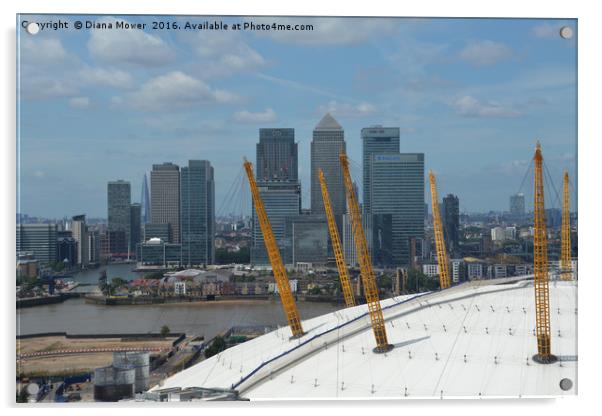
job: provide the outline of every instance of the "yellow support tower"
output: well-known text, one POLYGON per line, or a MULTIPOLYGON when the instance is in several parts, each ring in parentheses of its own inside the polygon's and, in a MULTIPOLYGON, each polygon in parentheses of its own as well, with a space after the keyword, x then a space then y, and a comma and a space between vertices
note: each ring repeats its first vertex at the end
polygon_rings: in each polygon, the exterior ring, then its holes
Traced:
POLYGON ((563 181, 563 200, 562 219, 561 242, 561 280, 572 280, 571 245, 571 235, 570 212, 569 178, 568 171, 565 171, 563 181))
POLYGON ((543 161, 540 142, 537 142, 534 158, 535 166, 534 181, 534 278, 536 321, 537 348, 538 352, 533 358, 537 362, 544 364, 555 362, 556 358, 551 353, 551 332, 550 323, 549 300, 548 267, 547 244, 547 236, 545 215, 544 192, 543 173, 542 169, 543 161))
POLYGON ((342 168, 347 199, 350 210, 355 242, 360 268, 361 277, 372 326, 377 345, 374 352, 386 352, 392 349, 392 345, 388 343, 384 319, 381 307, 378 293, 378 289, 363 228, 357 199, 353 189, 353 185, 349 171, 349 164, 346 154, 342 153, 340 156, 340 161, 342 168))
POLYGON ((445 289, 450 286, 449 269, 449 263, 443 234, 442 223, 440 215, 437 190, 436 185, 436 179, 432 169, 429 173, 430 189, 431 189, 433 224, 439 269, 440 289, 445 289))
POLYGON ((303 335, 303 331, 299 313, 294 299, 291 292, 290 285, 287 273, 282 261, 280 253, 268 218, 253 173, 252 164, 245 159, 244 166, 250 185, 252 196, 267 252, 272 268, 277 285, 284 311, 293 336, 296 337, 303 335))
POLYGON ((351 286, 347 267, 345 263, 344 257, 339 234, 333 212, 324 174, 321 168, 319 170, 319 177, 324 206, 328 223, 329 231, 340 279, 346 307, 350 307, 355 306, 355 302, 351 286))

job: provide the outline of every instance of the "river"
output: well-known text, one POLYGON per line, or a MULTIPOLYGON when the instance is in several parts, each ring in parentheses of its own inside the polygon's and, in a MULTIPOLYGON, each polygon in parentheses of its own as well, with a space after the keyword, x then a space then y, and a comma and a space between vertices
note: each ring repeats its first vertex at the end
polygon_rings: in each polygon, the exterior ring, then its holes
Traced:
MULTIPOLYGON (((66 300, 62 303, 17 309, 17 334, 26 334, 48 332, 66 332, 71 334, 120 333, 158 333, 163 325, 167 325, 172 332, 184 332, 190 335, 203 335, 207 339, 232 326, 249 325, 287 325, 280 302, 274 301, 237 301, 201 302, 174 304, 136 305, 110 306, 87 303, 82 298, 66 300)), ((298 308, 303 320, 333 311, 342 307, 328 303, 306 302, 297 302, 298 308)), ((132 271, 133 264, 119 264, 107 266, 107 278, 119 277, 130 280, 140 274, 132 271)), ((101 268, 80 273, 72 277, 73 281, 96 284, 101 268)), ((93 288, 84 286, 89 290, 93 288)))

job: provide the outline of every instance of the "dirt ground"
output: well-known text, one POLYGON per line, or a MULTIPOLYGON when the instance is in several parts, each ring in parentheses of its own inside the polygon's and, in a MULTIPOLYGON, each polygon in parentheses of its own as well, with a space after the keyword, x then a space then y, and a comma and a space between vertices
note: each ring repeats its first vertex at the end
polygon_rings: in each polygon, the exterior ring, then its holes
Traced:
MULTIPOLYGON (((170 348, 174 338, 139 340, 124 340, 117 338, 95 339, 71 339, 62 337, 42 337, 17 340, 17 354, 24 354, 36 352, 46 352, 71 349, 131 347, 170 348)), ((21 374, 43 374, 47 375, 72 374, 79 373, 112 364, 112 352, 96 353, 76 354, 61 356, 50 356, 24 359, 17 363, 17 372, 21 374)))

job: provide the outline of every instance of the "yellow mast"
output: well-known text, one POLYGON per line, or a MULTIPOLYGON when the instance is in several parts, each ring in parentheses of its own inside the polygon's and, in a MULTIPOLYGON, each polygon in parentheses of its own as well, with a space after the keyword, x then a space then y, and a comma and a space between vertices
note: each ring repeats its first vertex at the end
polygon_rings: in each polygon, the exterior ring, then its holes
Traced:
POLYGON ((449 263, 445 245, 438 201, 438 197, 436 185, 436 179, 433 172, 429 170, 429 177, 431 193, 432 203, 433 223, 436 247, 439 270, 440 288, 445 289, 450 286, 449 271, 449 263))
POLYGON ((570 212, 569 176, 567 171, 565 171, 563 181, 563 200, 562 219, 561 242, 561 280, 572 280, 571 246, 571 235, 570 212))
POLYGON ((296 304, 291 292, 289 280, 268 218, 253 173, 252 164, 245 159, 244 166, 249 182, 255 208, 263 236, 267 252, 278 288, 279 293, 284 311, 293 336, 296 337, 303 335, 303 331, 299 314, 296 304))
POLYGON ((535 166, 534 185, 534 277, 536 324, 537 347, 538 353, 533 357, 537 362, 544 363, 550 363, 555 361, 555 357, 551 353, 551 337, 549 303, 547 237, 545 213, 543 173, 542 169, 543 161, 540 142, 537 142, 534 158, 535 166))
POLYGON ((346 306, 348 307, 355 306, 355 302, 351 286, 347 267, 345 263, 344 257, 339 234, 336 224, 324 174, 321 168, 319 169, 319 177, 321 189, 328 225, 330 235, 339 275, 346 306))
POLYGON ((347 199, 350 210, 356 248, 360 267, 361 277, 372 326, 377 345, 374 352, 386 352, 394 347, 388 343, 384 319, 381 307, 378 293, 378 289, 362 224, 359 206, 355 193, 353 189, 353 185, 349 171, 349 164, 346 154, 342 153, 340 157, 347 199))

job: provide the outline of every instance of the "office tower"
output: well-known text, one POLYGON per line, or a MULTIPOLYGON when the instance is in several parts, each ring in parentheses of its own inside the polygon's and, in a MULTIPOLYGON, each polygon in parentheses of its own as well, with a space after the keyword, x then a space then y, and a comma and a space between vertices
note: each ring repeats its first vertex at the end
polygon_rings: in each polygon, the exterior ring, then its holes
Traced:
POLYGON ((370 183, 369 188, 372 224, 373 259, 375 263, 385 267, 394 266, 406 266, 410 264, 410 238, 424 238, 424 153, 387 153, 385 154, 372 154, 368 163, 370 183))
POLYGON ((363 208, 365 213, 372 213, 372 200, 371 196, 372 180, 370 165, 372 160, 371 158, 373 154, 400 153, 400 133, 399 128, 387 128, 378 126, 367 128, 363 128, 361 131, 363 150, 362 163, 363 161, 363 208))
POLYGON ((184 265, 189 267, 214 263, 215 206, 214 170, 209 161, 203 160, 190 160, 187 167, 181 167, 181 230, 182 260, 184 265))
POLYGON ((141 206, 141 224, 145 224, 150 222, 151 218, 150 211, 150 201, 149 192, 146 172, 143 177, 140 202, 141 206))
POLYGON ((341 237, 342 241, 345 260, 346 264, 350 267, 356 267, 358 264, 357 254, 354 239, 352 223, 350 215, 348 213, 343 215, 343 223, 341 237))
POLYGON ((148 241, 152 238, 159 238, 165 242, 169 242, 170 228, 169 224, 158 224, 148 223, 143 226, 144 242, 148 241))
POLYGON ((525 197, 523 193, 518 193, 510 196, 510 214, 515 217, 525 217, 525 197))
POLYGON ((130 229, 130 218, 131 188, 130 183, 122 180, 112 181, 108 183, 108 234, 109 254, 119 256, 126 257, 128 252, 128 245, 130 229))
POLYGON ((101 247, 100 240, 100 233, 98 229, 88 230, 88 261, 91 263, 98 263, 100 260, 101 247))
POLYGON ((57 238, 57 262, 62 262, 67 268, 72 267, 78 264, 78 243, 73 237, 69 236, 62 236, 57 238))
POLYGON ((73 239, 77 242, 77 252, 76 263, 81 267, 86 267, 89 261, 88 254, 88 232, 87 228, 85 215, 78 215, 72 217, 71 224, 71 230, 73 239))
POLYGON ((321 169, 324 173, 331 201, 333 213, 341 232, 342 216, 346 211, 346 201, 344 185, 339 156, 342 153, 346 153, 346 145, 344 139, 344 131, 337 121, 329 114, 326 114, 316 126, 313 132, 313 139, 311 143, 311 212, 315 215, 325 215, 320 183, 319 178, 319 170, 321 169))
POLYGON ((180 243, 180 171, 178 165, 171 163, 164 163, 162 164, 154 164, 151 173, 151 222, 154 224, 169 224, 170 228, 169 243, 180 243))
POLYGON ((16 229, 16 249, 17 253, 22 252, 32 252, 35 259, 41 264, 49 264, 57 261, 57 228, 56 224, 17 224, 16 229))
MULTIPOLYGON (((286 218, 299 215, 301 211, 301 193, 300 184, 296 182, 268 181, 258 181, 257 184, 260 194, 284 263, 289 264, 293 261, 288 254, 291 252, 290 239, 286 239, 286 218)), ((265 247, 263 236, 254 208, 253 206, 252 232, 251 263, 255 265, 269 265, 269 261, 265 247)))
POLYGON ((298 146, 295 142, 294 129, 290 128, 263 128, 259 130, 259 142, 256 146, 256 181, 276 180, 297 182, 298 178, 298 146))
POLYGON ((446 248, 449 253, 458 253, 459 249, 459 201, 458 197, 452 194, 449 194, 443 198, 442 211, 444 235, 446 243, 446 248))
POLYGON ((141 235, 142 231, 141 224, 141 204, 137 203, 130 204, 130 229, 129 252, 132 253, 136 253, 136 247, 141 241, 142 236, 141 235))
POLYGON ((286 255, 290 260, 295 267, 298 263, 311 263, 314 265, 325 265, 327 260, 328 228, 325 215, 299 215, 295 216, 287 217, 285 221, 287 238, 291 252, 286 255))

